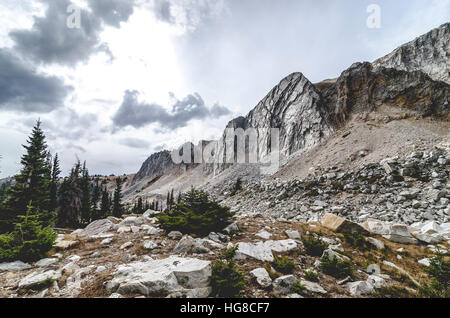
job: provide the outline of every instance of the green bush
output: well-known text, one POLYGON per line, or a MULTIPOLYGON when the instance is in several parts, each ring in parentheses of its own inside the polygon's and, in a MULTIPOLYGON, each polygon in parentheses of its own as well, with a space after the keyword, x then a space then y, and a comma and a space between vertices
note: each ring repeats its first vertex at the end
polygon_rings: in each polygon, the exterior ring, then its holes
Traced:
POLYGON ((20 260, 26 262, 32 262, 44 258, 49 250, 53 247, 57 234, 49 227, 43 228, 38 221, 39 214, 31 214, 32 207, 30 205, 25 216, 19 216, 20 222, 16 224, 13 232, 6 234, 0 235, 0 262, 7 261, 20 260))
POLYGON ((240 272, 234 262, 230 260, 219 260, 213 265, 212 270, 212 274, 210 280, 213 295, 218 297, 225 298, 236 298, 241 296, 241 292, 243 288, 246 283, 244 274, 240 272))
POLYGON ((450 262, 446 261, 443 254, 440 253, 434 257, 430 261, 430 266, 426 267, 425 266, 425 270, 432 279, 431 284, 424 284, 419 290, 420 296, 428 298, 450 298, 450 288, 449 284, 450 278, 450 262))
POLYGON ((233 259, 235 255, 237 250, 238 250, 238 246, 233 246, 235 247, 230 247, 225 249, 222 254, 222 257, 227 260, 231 260, 233 259))
POLYGON ((319 274, 312 270, 305 270, 304 273, 306 280, 314 282, 318 282, 319 280, 319 274))
POLYGON ((370 250, 372 247, 366 240, 364 236, 361 233, 357 232, 345 232, 344 235, 344 240, 350 245, 355 248, 363 251, 370 250))
POLYGON ((292 274, 295 268, 295 264, 290 260, 286 257, 282 256, 275 256, 272 265, 274 269, 283 274, 292 274))
POLYGON ((303 285, 302 285, 300 280, 297 280, 295 284, 293 285, 292 290, 295 293, 301 295, 306 292, 306 287, 303 285))
POLYGON ((350 261, 342 259, 342 260, 336 257, 329 257, 329 255, 324 255, 320 260, 320 268, 322 272, 328 275, 332 276, 336 278, 344 278, 348 276, 351 276, 352 272, 352 265, 350 261))
POLYGON ((316 238, 312 235, 310 235, 306 237, 302 237, 302 240, 306 253, 311 256, 321 256, 325 250, 328 246, 329 245, 325 243, 321 240, 320 236, 319 238, 316 238))
POLYGON ((203 191, 192 189, 187 193, 185 194, 180 203, 176 204, 172 209, 165 214, 159 215, 158 218, 161 224, 161 227, 168 231, 179 231, 185 234, 195 234, 205 236, 212 232, 221 232, 226 226, 230 224, 234 213, 230 211, 229 207, 222 206, 215 201, 210 200, 208 194, 203 191))

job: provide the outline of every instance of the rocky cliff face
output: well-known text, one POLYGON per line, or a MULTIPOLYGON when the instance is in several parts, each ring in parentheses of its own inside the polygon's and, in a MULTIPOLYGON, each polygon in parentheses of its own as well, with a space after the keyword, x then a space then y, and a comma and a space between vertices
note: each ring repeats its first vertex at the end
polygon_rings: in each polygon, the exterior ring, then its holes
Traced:
POLYGON ((377 60, 372 64, 375 66, 382 66, 388 68, 393 68, 405 71, 415 71, 419 70, 427 74, 433 79, 439 81, 443 81, 450 84, 450 23, 447 23, 431 31, 400 47, 388 55, 377 60))
MULTIPOLYGON (((317 145, 332 132, 331 124, 326 121, 327 117, 321 94, 317 88, 301 73, 293 73, 284 79, 268 93, 264 99, 245 117, 236 118, 228 124, 227 128, 241 128, 245 130, 249 128, 256 128, 257 134, 257 151, 259 159, 264 158, 272 150, 270 128, 279 128, 279 148, 281 156, 288 156, 299 150, 307 150, 317 145)), ((227 148, 225 132, 218 144, 217 159, 221 162, 225 162, 227 148)), ((226 165, 217 164, 215 173, 220 173, 226 165)))
POLYGON ((380 66, 375 67, 368 63, 355 63, 340 76, 335 83, 323 91, 323 95, 331 120, 338 124, 346 121, 351 112, 371 111, 382 105, 398 107, 402 111, 414 112, 423 116, 438 116, 442 118, 448 117, 450 108, 449 102, 450 96, 450 86, 444 82, 436 81, 421 71, 413 71, 409 72, 380 66))
POLYGON ((164 174, 168 172, 174 168, 174 164, 171 158, 171 153, 168 151, 163 151, 151 155, 143 164, 140 170, 135 176, 133 180, 133 184, 138 181, 144 179, 142 178, 148 177, 153 178, 164 174))
MULTIPOLYGON (((227 128, 241 129, 256 128, 256 151, 259 161, 271 152, 273 146, 271 142, 270 128, 279 128, 279 148, 281 157, 286 158, 294 153, 299 154, 309 150, 322 143, 337 129, 346 123, 352 114, 371 112, 384 105, 393 107, 400 112, 419 117, 433 116, 446 120, 450 119, 450 58, 450 22, 400 47, 390 54, 372 63, 356 63, 342 73, 338 79, 325 81, 314 85, 301 73, 293 73, 285 78, 267 94, 263 100, 245 117, 239 117, 228 123, 227 128)), ((218 175, 230 166, 227 162, 227 153, 233 148, 236 153, 236 140, 227 145, 225 130, 214 152, 214 164, 204 164, 204 171, 208 174, 218 175)), ((135 180, 164 173, 173 168, 169 152, 163 152, 150 157, 136 176, 135 180)), ((247 144, 246 149, 247 155, 250 151, 247 144)))

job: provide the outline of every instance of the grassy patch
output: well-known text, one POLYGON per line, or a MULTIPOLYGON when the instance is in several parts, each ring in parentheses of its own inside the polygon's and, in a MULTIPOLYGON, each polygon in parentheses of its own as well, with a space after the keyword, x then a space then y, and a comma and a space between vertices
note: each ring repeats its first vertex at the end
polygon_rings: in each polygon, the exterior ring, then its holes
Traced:
POLYGON ((320 258, 320 268, 322 272, 328 275, 332 276, 336 278, 344 278, 352 275, 352 265, 350 261, 337 258, 338 257, 330 257, 326 255, 320 258))

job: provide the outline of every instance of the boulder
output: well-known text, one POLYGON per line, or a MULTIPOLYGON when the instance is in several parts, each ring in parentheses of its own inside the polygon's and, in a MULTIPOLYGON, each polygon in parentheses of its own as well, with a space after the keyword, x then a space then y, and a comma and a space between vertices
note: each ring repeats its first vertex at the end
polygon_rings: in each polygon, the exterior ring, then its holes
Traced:
POLYGON ((0 263, 0 271, 20 271, 28 269, 30 269, 32 266, 28 264, 21 261, 17 261, 13 262, 10 262, 0 263))
POLYGON ((271 239, 269 238, 273 235, 272 234, 264 230, 262 230, 255 235, 263 239, 271 239))
POLYGON ((56 263, 59 260, 56 258, 44 258, 46 259, 42 259, 35 263, 35 266, 42 267, 47 267, 56 263))
POLYGON ((307 291, 314 293, 325 294, 327 294, 327 292, 322 286, 317 283, 304 280, 301 280, 301 284, 305 287, 307 291))
POLYGON ((340 233, 349 232, 353 233, 357 232, 358 233, 367 234, 367 231, 359 225, 346 219, 330 213, 326 213, 322 218, 321 220, 321 224, 325 227, 335 232, 340 233))
POLYGON ((177 231, 172 231, 167 235, 170 239, 177 240, 182 239, 183 235, 181 232, 177 231))
POLYGON ((106 284, 106 288, 111 291, 121 294, 127 294, 138 293, 146 296, 155 295, 167 294, 187 289, 208 288, 209 280, 211 273, 211 262, 192 258, 182 258, 175 256, 170 256, 169 258, 158 260, 150 260, 146 262, 138 262, 125 265, 119 265, 116 272, 113 275, 113 279, 106 284))
POLYGON ((368 295, 373 294, 375 291, 374 287, 369 283, 365 281, 359 281, 355 282, 347 283, 347 287, 351 295, 355 296, 368 295))
POLYGON ((417 244, 418 240, 413 237, 410 232, 408 226, 401 224, 393 224, 388 227, 389 231, 388 234, 382 236, 385 238, 393 242, 405 244, 417 244))
POLYGON ((74 248, 78 246, 79 245, 79 241, 67 240, 60 240, 62 241, 57 241, 55 245, 54 246, 56 250, 66 250, 74 248))
POLYGON ((24 289, 28 289, 33 288, 45 282, 55 281, 61 277, 61 273, 58 269, 58 271, 54 270, 51 270, 47 271, 37 271, 30 274, 25 277, 20 281, 18 285, 19 289, 24 288, 24 289))
POLYGON ((381 277, 377 275, 369 275, 367 281, 367 283, 374 287, 375 289, 379 289, 388 285, 386 281, 381 277))
POLYGON ((300 239, 301 237, 299 232, 295 230, 286 230, 285 232, 288 237, 288 238, 293 239, 300 239))
POLYGON ((114 224, 111 220, 107 219, 101 219, 103 220, 98 220, 94 221, 87 226, 87 227, 76 234, 77 236, 84 237, 88 237, 101 234, 110 230, 113 228, 114 224))
POLYGON ((294 251, 298 250, 298 246, 296 242, 291 239, 287 239, 289 240, 266 241, 264 244, 267 248, 273 251, 281 253, 284 252, 294 251))
POLYGON ((240 242, 236 251, 234 258, 238 260, 240 259, 253 258, 265 262, 272 262, 274 259, 271 249, 265 246, 263 242, 253 243, 240 242))
POLYGON ((250 272, 252 276, 256 278, 257 283, 263 288, 267 288, 271 286, 272 284, 272 280, 269 275, 266 269, 262 268, 257 268, 250 272))
POLYGON ((158 247, 158 246, 155 242, 151 241, 145 241, 143 245, 145 249, 150 250, 152 250, 158 247))
POLYGON ((296 277, 292 275, 287 275, 278 278, 274 280, 273 285, 273 289, 276 293, 281 294, 288 294, 292 292, 292 289, 294 285, 297 281, 296 277))

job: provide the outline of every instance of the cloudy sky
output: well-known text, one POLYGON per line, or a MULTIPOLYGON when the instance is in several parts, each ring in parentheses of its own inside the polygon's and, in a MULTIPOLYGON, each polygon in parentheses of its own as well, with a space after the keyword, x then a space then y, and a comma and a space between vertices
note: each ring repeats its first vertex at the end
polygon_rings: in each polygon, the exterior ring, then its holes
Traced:
POLYGON ((369 0, 89 0, 0 0, 0 156, 0 177, 15 175, 19 170, 22 145, 38 117, 42 120, 51 152, 58 152, 62 160, 63 174, 67 173, 77 157, 87 161, 91 174, 119 174, 136 172, 144 160, 152 153, 166 148, 171 149, 185 142, 218 138, 229 120, 252 109, 265 94, 284 77, 293 72, 301 71, 313 82, 336 77, 355 61, 371 61, 388 53, 400 45, 450 20, 450 0, 369 0), (367 6, 377 3, 381 9, 381 28, 367 28, 367 6))

